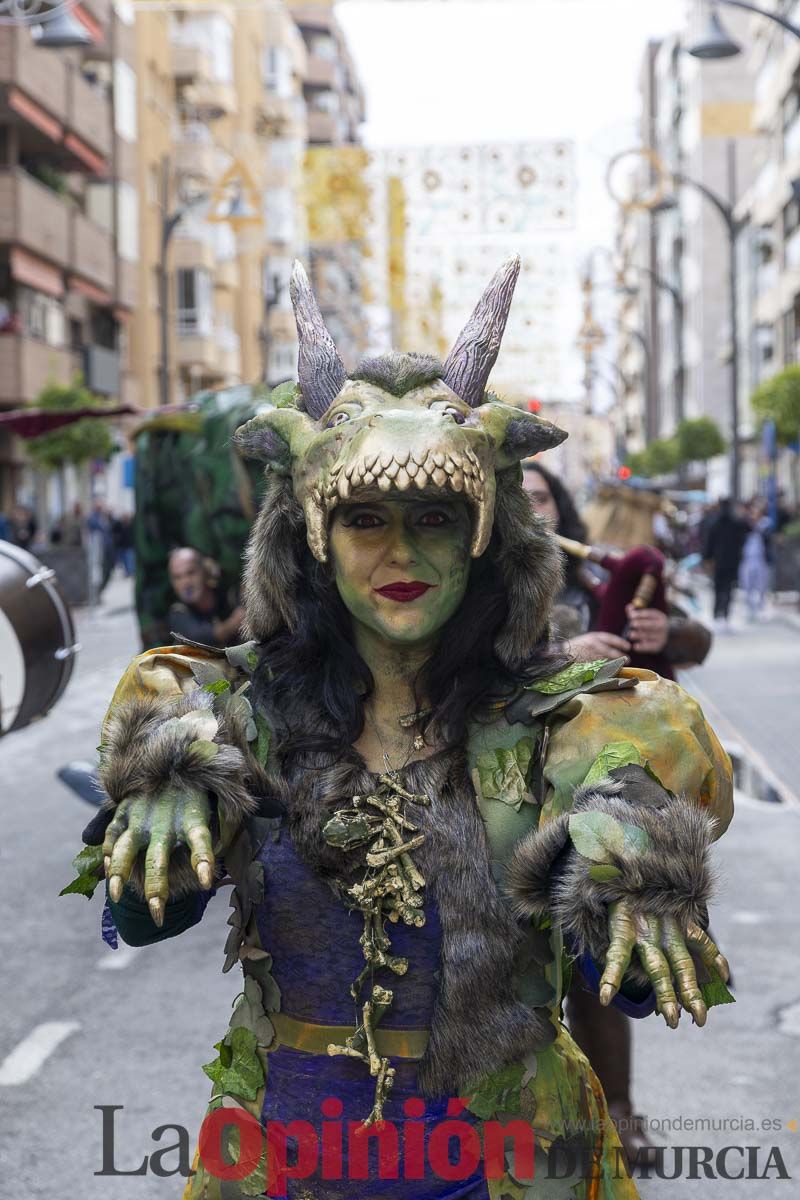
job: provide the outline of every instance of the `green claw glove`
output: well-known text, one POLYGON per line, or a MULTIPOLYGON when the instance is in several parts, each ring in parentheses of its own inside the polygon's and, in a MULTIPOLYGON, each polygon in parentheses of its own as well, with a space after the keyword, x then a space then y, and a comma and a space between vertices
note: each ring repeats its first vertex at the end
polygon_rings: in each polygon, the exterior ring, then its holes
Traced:
POLYGON ((195 790, 184 789, 163 792, 156 800, 148 796, 131 796, 120 803, 107 829, 103 846, 105 874, 109 881, 109 896, 118 903, 140 853, 144 851, 144 894, 154 922, 160 928, 163 923, 166 904, 170 894, 170 861, 177 848, 188 847, 192 867, 202 888, 210 889, 213 883, 215 861, 210 824, 210 804, 206 793, 195 790))
POLYGON ((630 898, 623 898, 609 905, 609 930, 610 942, 599 990, 600 1002, 608 1006, 620 987, 635 950, 642 966, 654 987, 658 1010, 670 1028, 678 1027, 681 1005, 691 1014, 695 1023, 700 1026, 705 1025, 707 1010, 698 981, 691 951, 695 952, 707 967, 716 971, 725 983, 731 978, 728 963, 708 934, 692 921, 682 928, 675 917, 656 917, 636 911, 630 898))

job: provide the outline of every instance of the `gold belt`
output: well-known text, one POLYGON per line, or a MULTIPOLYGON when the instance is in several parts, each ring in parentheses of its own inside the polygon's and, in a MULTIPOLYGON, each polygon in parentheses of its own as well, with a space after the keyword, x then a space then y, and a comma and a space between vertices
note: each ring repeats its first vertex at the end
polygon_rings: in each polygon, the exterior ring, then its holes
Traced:
MULTIPOLYGON (((323 1025, 302 1021, 282 1013, 270 1013, 269 1018, 276 1032, 276 1043, 293 1049, 315 1054, 327 1054, 328 1044, 343 1045, 347 1038, 354 1035, 356 1029, 351 1026, 323 1025)), ((391 1058, 421 1059, 426 1049, 429 1038, 429 1031, 424 1029, 386 1029, 379 1027, 375 1030, 376 1046, 379 1055, 391 1058)))

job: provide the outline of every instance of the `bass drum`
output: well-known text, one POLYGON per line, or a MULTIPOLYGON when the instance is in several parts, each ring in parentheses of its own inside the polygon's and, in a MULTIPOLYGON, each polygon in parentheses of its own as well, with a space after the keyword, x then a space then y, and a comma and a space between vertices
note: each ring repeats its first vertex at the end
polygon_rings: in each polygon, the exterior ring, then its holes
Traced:
POLYGON ((75 655, 79 649, 68 606, 57 585, 55 573, 26 551, 5 541, 0 541, 0 736, 19 729, 48 712, 62 694, 72 674, 75 655))

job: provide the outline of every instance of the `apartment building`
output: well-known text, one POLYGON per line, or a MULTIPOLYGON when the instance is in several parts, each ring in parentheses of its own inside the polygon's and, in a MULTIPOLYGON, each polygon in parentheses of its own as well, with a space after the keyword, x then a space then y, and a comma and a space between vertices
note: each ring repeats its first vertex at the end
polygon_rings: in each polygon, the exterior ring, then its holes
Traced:
MULTIPOLYGON (((800 362, 800 42, 772 22, 752 18, 742 39, 748 47, 746 63, 754 81, 755 104, 754 123, 763 138, 763 165, 737 207, 737 217, 743 228, 738 240, 740 277, 740 408, 746 413, 747 399, 761 382, 791 364, 800 362)), ((778 459, 778 483, 792 493, 792 452, 782 451, 778 459)), ((796 0, 781 7, 790 20, 800 24, 800 4, 796 0)), ((753 491, 754 471, 749 477, 753 491)))
POLYGON ((253 4, 171 5, 166 9, 136 10, 140 127, 139 188, 142 199, 140 286, 149 300, 136 315, 134 338, 145 404, 178 403, 199 390, 264 379, 274 384, 292 375, 296 366, 296 341, 288 297, 288 276, 293 256, 304 249, 301 210, 302 159, 306 136, 303 91, 306 61, 304 44, 284 4, 266 0, 253 4))
MULTIPOLYGON (((711 416, 728 437, 731 430, 729 260, 728 231, 716 208, 694 187, 683 185, 670 194, 675 203, 653 211, 622 211, 618 242, 625 285, 620 302, 620 368, 633 384, 627 400, 634 443, 670 436, 681 417, 711 416)), ((642 145, 659 157, 668 175, 676 172, 709 188, 726 203, 736 204, 751 186, 764 149, 754 124, 754 80, 741 57, 709 62, 698 61, 686 52, 708 16, 703 5, 697 5, 686 30, 647 46, 640 75, 642 145)), ((727 490, 726 461, 721 458, 710 463, 709 478, 713 490, 727 490)), ((731 33, 745 41, 749 16, 726 11, 726 23, 731 33)), ((644 190, 653 183, 653 169, 644 165, 637 182, 644 190)), ((740 425, 740 434, 747 435, 746 421, 740 425)))
POLYGON ((367 347, 364 301, 363 263, 368 223, 350 219, 350 214, 363 212, 366 185, 367 157, 358 150, 365 109, 363 92, 341 28, 334 14, 332 0, 289 4, 307 52, 307 72, 303 87, 308 123, 308 148, 306 182, 306 204, 312 218, 308 246, 309 274, 324 317, 346 365, 351 369, 367 347), (342 210, 342 220, 313 221, 314 209, 324 204, 342 210))
MULTIPOLYGON (((136 186, 137 100, 133 14, 128 4, 109 0, 82 0, 72 11, 92 40, 85 49, 48 49, 37 43, 31 24, 0 25, 0 406, 7 408, 33 403, 47 382, 67 383, 80 371, 92 392, 129 403, 138 400, 129 337, 130 321, 137 301, 138 205, 136 186)), ((22 445, 16 439, 0 434, 0 508, 8 506, 21 491, 30 496, 22 445)))

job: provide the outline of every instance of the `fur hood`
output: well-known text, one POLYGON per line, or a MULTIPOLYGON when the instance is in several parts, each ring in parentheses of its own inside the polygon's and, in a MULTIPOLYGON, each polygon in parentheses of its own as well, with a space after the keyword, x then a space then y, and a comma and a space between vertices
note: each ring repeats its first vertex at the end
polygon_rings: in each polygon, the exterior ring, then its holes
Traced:
MULTIPOLYGON (((505 583, 508 600, 508 618, 497 638, 496 651, 503 664, 513 668, 524 662, 547 628, 552 605, 562 586, 562 555, 543 520, 536 515, 519 478, 518 466, 498 473, 494 525, 487 553, 494 553, 505 583)), ((308 554, 303 510, 293 494, 291 478, 268 468, 265 496, 250 537, 245 557, 244 590, 247 636, 262 643, 284 627, 293 628, 296 618, 296 599, 302 556, 308 554)))

